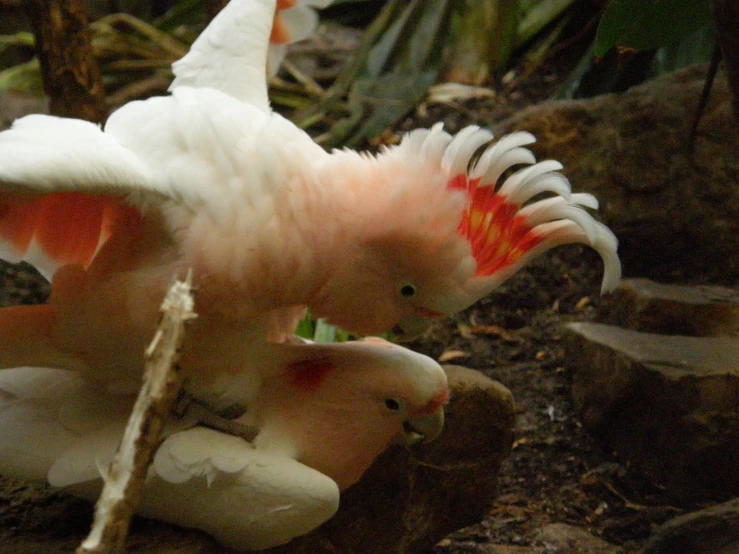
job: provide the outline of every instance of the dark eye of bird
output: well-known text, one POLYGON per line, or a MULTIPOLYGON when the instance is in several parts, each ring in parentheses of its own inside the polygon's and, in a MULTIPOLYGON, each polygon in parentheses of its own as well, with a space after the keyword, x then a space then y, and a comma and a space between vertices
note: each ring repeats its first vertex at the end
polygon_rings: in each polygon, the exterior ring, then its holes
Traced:
POLYGON ((389 398, 385 400, 385 404, 388 409, 394 411, 396 411, 400 409, 400 405, 398 401, 394 399, 390 398, 389 398))
POLYGON ((401 295, 406 298, 407 298, 411 297, 415 295, 417 291, 415 286, 408 284, 407 285, 403 285, 400 290, 401 295))

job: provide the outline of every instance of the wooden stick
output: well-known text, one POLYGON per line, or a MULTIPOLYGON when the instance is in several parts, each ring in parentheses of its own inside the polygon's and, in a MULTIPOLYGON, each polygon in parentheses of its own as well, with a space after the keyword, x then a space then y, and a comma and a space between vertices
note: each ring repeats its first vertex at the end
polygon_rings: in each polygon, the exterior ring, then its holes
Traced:
POLYGON ((190 272, 184 282, 176 281, 169 290, 161 308, 162 316, 154 337, 145 354, 146 358, 144 381, 117 452, 104 478, 104 487, 96 506, 94 520, 89 535, 76 550, 77 554, 117 554, 123 552, 131 518, 140 501, 148 470, 160 441, 161 434, 181 386, 181 379, 176 367, 176 362, 184 337, 184 324, 195 317, 190 272))

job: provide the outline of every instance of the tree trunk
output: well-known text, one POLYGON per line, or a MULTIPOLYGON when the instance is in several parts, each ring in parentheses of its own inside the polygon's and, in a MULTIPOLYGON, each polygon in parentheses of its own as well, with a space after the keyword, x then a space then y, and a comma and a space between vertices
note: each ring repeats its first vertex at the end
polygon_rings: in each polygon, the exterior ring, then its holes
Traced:
POLYGON ((713 7, 714 18, 717 30, 718 40, 726 67, 729 85, 733 95, 733 110, 735 119, 739 125, 739 0, 714 0, 713 7))
POLYGON ((26 4, 29 17, 35 34, 37 54, 40 62, 45 91, 50 100, 50 110, 53 115, 78 118, 100 123, 106 119, 107 113, 100 71, 92 52, 91 37, 82 0, 27 0, 26 4))
POLYGON ((208 22, 212 21, 215 16, 228 4, 228 0, 205 0, 205 6, 208 22))

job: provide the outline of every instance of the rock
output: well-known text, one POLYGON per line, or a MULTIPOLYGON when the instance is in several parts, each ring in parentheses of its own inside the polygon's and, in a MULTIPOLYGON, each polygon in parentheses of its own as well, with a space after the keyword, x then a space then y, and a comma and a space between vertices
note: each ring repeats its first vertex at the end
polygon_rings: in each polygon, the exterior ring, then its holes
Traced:
POLYGON ((603 297, 597 316, 596 321, 645 332, 672 335, 682 335, 698 337, 739 336, 739 291, 715 286, 683 286, 657 283, 646 279, 631 279, 623 282, 613 294, 603 297))
POLYGON ((702 338, 644 333, 599 323, 575 323, 569 325, 565 345, 573 366, 572 391, 575 408, 586 427, 620 455, 642 468, 677 500, 725 499, 739 493, 739 338, 731 337, 702 338))
POLYGON ((450 404, 446 410, 446 429, 437 441, 416 449, 412 452, 396 446, 380 456, 358 483, 343 493, 340 508, 335 517, 314 532, 268 552, 275 554, 301 554, 340 553, 364 554, 391 553, 398 554, 425 553, 449 533, 482 520, 493 506, 501 461, 509 454, 513 439, 514 405, 511 393, 502 385, 475 371, 457 366, 445 366, 452 391, 450 404))
POLYGON ((487 545, 482 547, 479 551, 482 554, 540 554, 540 549, 538 548, 526 546, 504 545, 487 545))
POLYGON ((532 546, 502 545, 483 545, 478 552, 486 554, 534 554, 551 553, 574 554, 616 554, 621 552, 621 548, 591 534, 583 528, 563 523, 552 523, 544 526, 536 532, 535 536, 531 538, 532 546))
POLYGON ((604 298, 596 317, 597 321, 611 324, 572 324, 566 344, 574 366, 572 389, 575 407, 587 428, 630 462, 638 465, 678 500, 725 499, 739 493, 739 426, 739 291, 717 287, 692 287, 660 284, 644 279, 627 280, 612 296, 604 298))
POLYGON ((24 304, 33 304, 44 303, 50 294, 50 284, 31 266, 25 263, 13 264, 0 260, 0 307, 24 304))
POLYGON ((726 503, 677 517, 660 527, 640 552, 640 554, 736 554, 739 550, 739 497, 726 503))
POLYGON ((619 94, 611 94, 585 100, 547 102, 527 109, 497 125, 496 134, 520 130, 532 131, 538 141, 534 148, 539 158, 553 158, 562 162, 575 190, 594 193, 600 201, 602 218, 620 240, 620 254, 627 274, 673 281, 695 275, 709 275, 714 283, 733 284, 739 277, 739 172, 739 134, 732 116, 731 97, 723 70, 715 81, 708 105, 700 123, 693 151, 689 149, 688 138, 707 71, 706 66, 694 66, 658 78, 619 94))
POLYGON ((620 551, 620 547, 611 544, 579 527, 562 523, 555 523, 544 526, 540 531, 540 535, 539 540, 546 548, 545 552, 560 552, 570 554, 614 554, 620 551))

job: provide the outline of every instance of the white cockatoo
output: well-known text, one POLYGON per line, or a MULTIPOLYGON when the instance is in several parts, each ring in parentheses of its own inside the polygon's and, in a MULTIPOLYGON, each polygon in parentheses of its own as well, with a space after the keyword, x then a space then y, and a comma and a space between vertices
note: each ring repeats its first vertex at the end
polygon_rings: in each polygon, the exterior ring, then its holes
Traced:
MULTIPOLYGON (((172 423, 149 471, 138 514, 205 531, 225 545, 240 550, 254 550, 282 544, 317 527, 337 511, 340 492, 350 486, 394 440, 411 443, 433 440, 441 432, 448 387, 445 373, 434 360, 380 339, 373 338, 351 343, 288 345, 281 351, 284 362, 272 367, 255 400, 238 422, 260 429, 253 442, 201 426, 188 428, 188 419, 172 423)), ((81 496, 95 500, 102 482, 100 474, 111 462, 136 396, 127 383, 94 381, 65 369, 19 368, 0 371, 0 473, 26 480, 43 480, 81 496)))
POLYGON ((614 235, 584 209, 598 207, 590 194, 573 194, 556 161, 537 162, 525 146, 535 140, 529 133, 519 132, 492 143, 492 133, 471 125, 452 137, 439 125, 409 133, 400 143, 374 155, 346 150, 326 152, 298 127, 270 109, 265 78, 267 52, 277 5, 275 0, 232 0, 173 68, 176 76, 168 96, 132 102, 112 114, 103 129, 84 121, 40 115, 25 116, 0 135, 0 256, 11 261, 28 260, 51 279, 52 290, 48 305, 0 308, 0 367, 40 366, 78 370, 100 379, 140 376, 144 351, 157 321, 159 304, 173 278, 192 270, 197 290, 196 313, 180 362, 191 393, 215 407, 246 405, 257 394, 264 360, 269 360, 274 345, 292 334, 305 309, 352 333, 377 334, 394 328, 401 334, 417 334, 434 319, 464 309, 494 289, 534 257, 556 245, 581 242, 598 250, 604 261, 603 291, 612 290, 621 276, 614 235))

